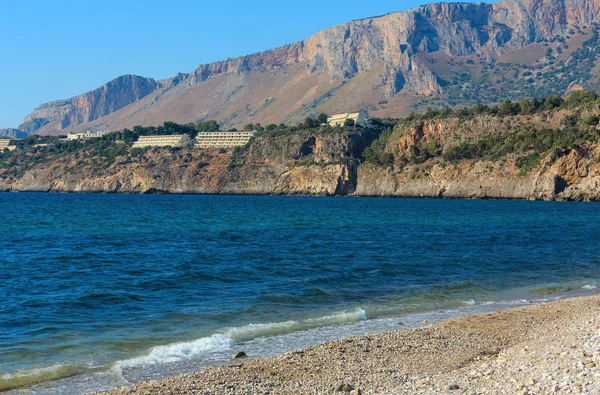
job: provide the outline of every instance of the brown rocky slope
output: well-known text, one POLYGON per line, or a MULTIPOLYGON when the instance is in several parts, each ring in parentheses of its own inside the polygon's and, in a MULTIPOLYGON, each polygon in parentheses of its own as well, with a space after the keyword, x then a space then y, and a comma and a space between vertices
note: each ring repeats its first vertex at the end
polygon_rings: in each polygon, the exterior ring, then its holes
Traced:
POLYGON ((432 4, 408 11, 355 21, 323 30, 306 40, 252 55, 200 66, 194 72, 158 82, 140 77, 123 76, 95 91, 74 98, 42 105, 26 118, 20 129, 30 133, 57 134, 91 128, 118 130, 136 125, 160 124, 165 121, 184 123, 214 118, 226 126, 239 126, 249 122, 271 123, 296 122, 311 114, 343 112, 350 110, 366 109, 379 116, 403 116, 412 105, 427 106, 430 100, 450 98, 465 103, 486 97, 485 92, 469 97, 476 86, 490 84, 484 91, 495 92, 491 100, 547 89, 565 91, 570 84, 591 85, 600 82, 595 74, 595 53, 574 54, 591 32, 600 15, 600 0, 507 0, 497 3, 454 3, 432 4), (582 71, 572 65, 570 74, 558 72, 556 67, 578 55, 589 60, 582 71), (552 75, 564 76, 564 84, 547 84, 552 75), (515 78, 528 82, 514 86, 515 78), (520 54, 524 49, 528 56, 520 54))

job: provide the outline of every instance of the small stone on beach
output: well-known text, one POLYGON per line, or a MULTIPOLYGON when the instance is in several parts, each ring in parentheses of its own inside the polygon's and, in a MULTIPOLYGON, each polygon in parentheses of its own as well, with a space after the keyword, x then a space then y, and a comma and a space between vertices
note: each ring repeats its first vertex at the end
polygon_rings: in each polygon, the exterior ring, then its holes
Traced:
POLYGON ((349 392, 353 391, 354 388, 349 384, 341 384, 341 385, 337 387, 336 391, 339 392, 349 392))

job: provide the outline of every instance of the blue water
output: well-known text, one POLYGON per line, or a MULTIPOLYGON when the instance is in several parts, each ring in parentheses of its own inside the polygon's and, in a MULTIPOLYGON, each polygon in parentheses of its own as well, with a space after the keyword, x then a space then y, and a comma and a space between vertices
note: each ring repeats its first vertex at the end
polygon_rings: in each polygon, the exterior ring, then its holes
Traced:
POLYGON ((0 194, 0 390, 33 385, 33 393, 80 393, 225 363, 235 351, 244 350, 255 355, 270 355, 344 336, 397 329, 413 325, 425 318, 433 320, 450 316, 592 292, 600 275, 600 208, 597 204, 512 201, 482 201, 399 199, 224 196, 29 194, 0 194))

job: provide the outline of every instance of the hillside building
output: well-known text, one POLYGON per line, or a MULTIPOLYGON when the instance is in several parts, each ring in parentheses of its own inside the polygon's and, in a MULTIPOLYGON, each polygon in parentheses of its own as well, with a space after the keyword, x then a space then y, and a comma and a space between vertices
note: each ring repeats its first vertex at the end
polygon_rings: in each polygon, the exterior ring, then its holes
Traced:
POLYGON ((366 113, 361 111, 356 113, 348 113, 338 114, 331 117, 327 120, 328 124, 333 127, 338 126, 343 126, 348 119, 353 120, 356 125, 364 125, 368 122, 368 117, 366 113))
POLYGON ((133 144, 132 148, 160 147, 182 147, 189 144, 190 140, 188 135, 182 134, 177 135, 162 135, 140 136, 138 140, 133 144))
POLYGON ((10 150, 11 151, 17 148, 14 145, 12 146, 10 145, 11 139, 6 139, 2 138, 1 140, 0 138, 0 152, 2 152, 6 149, 10 150))
POLYGON ((67 140, 77 140, 81 139, 98 138, 102 137, 111 132, 107 131, 97 131, 95 132, 89 131, 87 132, 73 133, 69 132, 67 136, 67 140))
POLYGON ((216 132, 199 132, 196 138, 195 148, 224 148, 242 146, 246 145, 256 132, 254 131, 220 131, 216 132))

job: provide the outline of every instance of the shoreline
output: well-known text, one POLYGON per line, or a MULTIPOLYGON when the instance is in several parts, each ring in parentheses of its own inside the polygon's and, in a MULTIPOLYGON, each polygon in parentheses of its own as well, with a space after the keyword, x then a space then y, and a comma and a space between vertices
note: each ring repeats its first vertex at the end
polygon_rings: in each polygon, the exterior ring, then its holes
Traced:
POLYGON ((139 383, 133 386, 92 393, 98 395, 147 394, 217 394, 224 393, 318 394, 351 392, 365 394, 386 393, 418 394, 474 393, 600 393, 600 295, 569 298, 548 303, 444 320, 425 327, 349 338, 326 343, 273 357, 236 360, 231 364, 207 369, 199 372, 139 383))
POLYGON ((0 190, 0 193, 7 194, 26 194, 30 193, 35 194, 98 195, 128 195, 155 196, 159 195, 166 196, 243 196, 270 197, 296 197, 319 198, 363 198, 386 199, 414 199, 437 200, 451 200, 500 201, 520 201, 543 202, 572 203, 596 203, 600 200, 588 199, 530 199, 517 197, 467 196, 462 197, 398 195, 380 195, 346 194, 321 195, 309 194, 290 194, 245 192, 234 193, 228 192, 224 193, 210 192, 177 192, 163 191, 155 193, 124 191, 69 191, 47 190, 0 190))

